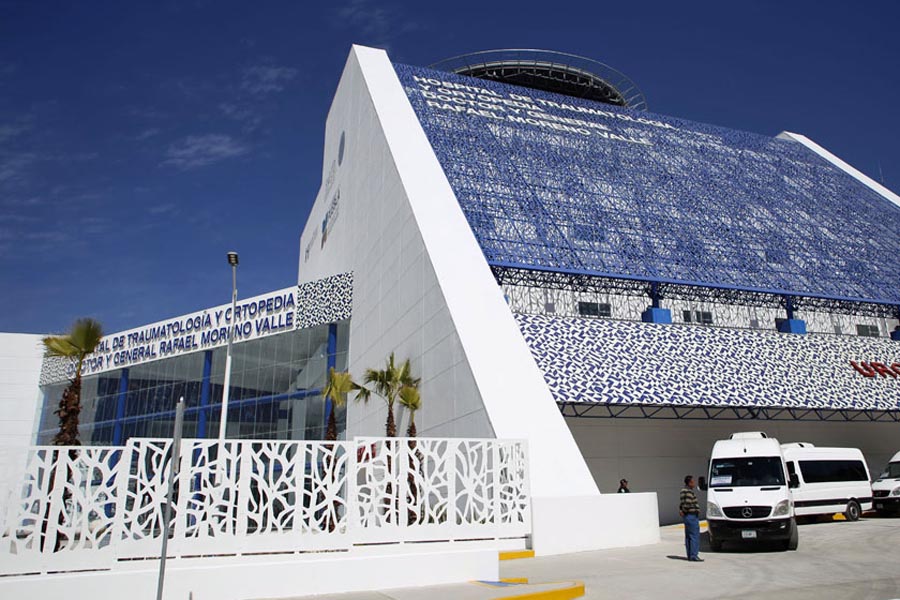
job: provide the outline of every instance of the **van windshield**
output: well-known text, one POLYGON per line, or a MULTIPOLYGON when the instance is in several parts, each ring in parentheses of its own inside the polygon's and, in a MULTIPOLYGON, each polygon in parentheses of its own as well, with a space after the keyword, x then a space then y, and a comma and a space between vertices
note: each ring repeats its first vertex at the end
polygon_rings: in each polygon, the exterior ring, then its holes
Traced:
POLYGON ((881 479, 896 478, 900 478, 900 462, 890 462, 887 466, 884 472, 880 476, 881 479))
POLYGON ((738 458, 713 459, 710 471, 709 487, 774 486, 785 485, 785 480, 781 457, 742 457, 738 458))

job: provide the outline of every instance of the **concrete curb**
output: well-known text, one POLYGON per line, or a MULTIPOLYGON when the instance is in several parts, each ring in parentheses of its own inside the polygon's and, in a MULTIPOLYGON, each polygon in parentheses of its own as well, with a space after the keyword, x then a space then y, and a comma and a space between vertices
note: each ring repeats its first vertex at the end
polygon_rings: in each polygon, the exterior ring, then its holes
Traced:
POLYGON ((491 597, 491 600, 570 600, 584 596, 585 592, 584 582, 578 580, 558 582, 528 583, 528 578, 508 578, 495 582, 479 581, 471 583, 489 587, 505 588, 505 593, 491 597))
POLYGON ((535 554, 534 550, 519 550, 517 551, 501 551, 499 554, 499 561, 512 560, 526 558, 533 558, 535 554))

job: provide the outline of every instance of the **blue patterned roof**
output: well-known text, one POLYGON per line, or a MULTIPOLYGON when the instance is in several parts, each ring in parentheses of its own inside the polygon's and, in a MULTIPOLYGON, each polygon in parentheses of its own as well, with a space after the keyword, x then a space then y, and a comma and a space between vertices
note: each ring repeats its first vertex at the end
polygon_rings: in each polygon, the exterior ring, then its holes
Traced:
POLYGON ((860 365, 874 361, 900 368, 900 346, 896 342, 841 336, 805 336, 756 331, 677 325, 664 325, 602 319, 571 318, 516 314, 520 329, 557 403, 722 407, 750 407, 845 410, 900 411, 900 379, 890 373, 866 377, 855 369, 850 360, 860 365))
POLYGON ((396 71, 489 263, 494 265, 705 286, 768 291, 799 296, 859 300, 887 304, 900 303, 900 273, 895 264, 900 252, 900 208, 798 143, 675 118, 397 64, 396 71))

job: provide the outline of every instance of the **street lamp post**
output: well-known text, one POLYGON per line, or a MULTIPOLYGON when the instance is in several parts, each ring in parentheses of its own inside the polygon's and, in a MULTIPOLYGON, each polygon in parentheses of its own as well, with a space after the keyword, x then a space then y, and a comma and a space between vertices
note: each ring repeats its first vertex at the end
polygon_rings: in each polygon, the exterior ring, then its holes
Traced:
POLYGON ((232 297, 231 320, 228 330, 228 339, 224 379, 219 435, 219 443, 224 442, 226 435, 228 402, 230 391, 230 384, 232 364, 232 350, 235 326, 236 326, 236 301, 237 297, 236 276, 236 269, 239 262, 238 257, 238 253, 233 251, 227 253, 228 264, 232 266, 232 297))

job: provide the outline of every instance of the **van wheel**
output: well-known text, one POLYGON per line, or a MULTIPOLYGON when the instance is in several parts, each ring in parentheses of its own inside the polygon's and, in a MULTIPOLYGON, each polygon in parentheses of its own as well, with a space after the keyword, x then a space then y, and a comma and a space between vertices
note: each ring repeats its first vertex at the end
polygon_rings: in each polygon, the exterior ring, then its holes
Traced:
POLYGON ((785 546, 787 550, 791 551, 795 551, 798 549, 799 541, 799 531, 795 521, 791 523, 791 532, 790 537, 785 546))
POLYGON ((851 500, 848 504, 844 513, 845 518, 849 521, 857 521, 860 517, 861 511, 860 506, 855 500, 851 500))

